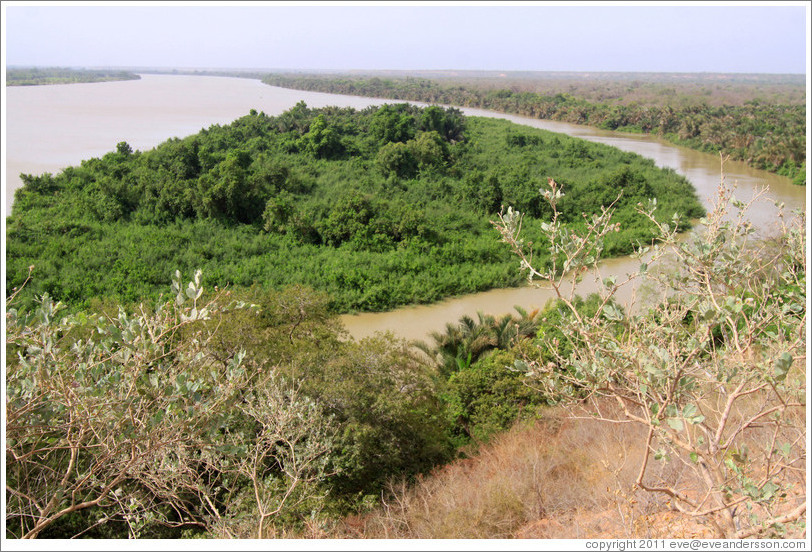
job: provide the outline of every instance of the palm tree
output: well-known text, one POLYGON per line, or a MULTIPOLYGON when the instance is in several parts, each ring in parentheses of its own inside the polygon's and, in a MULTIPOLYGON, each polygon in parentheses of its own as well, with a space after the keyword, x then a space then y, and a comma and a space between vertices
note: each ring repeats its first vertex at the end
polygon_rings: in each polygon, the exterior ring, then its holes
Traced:
POLYGON ((493 349, 507 350, 519 340, 534 336, 538 328, 538 309, 528 312, 520 307, 515 306, 518 315, 506 314, 498 318, 478 311, 476 320, 470 316, 464 315, 457 324, 447 323, 444 331, 436 331, 429 334, 433 344, 420 341, 412 344, 425 353, 436 363, 441 375, 448 377, 454 372, 467 368, 487 352, 493 349))

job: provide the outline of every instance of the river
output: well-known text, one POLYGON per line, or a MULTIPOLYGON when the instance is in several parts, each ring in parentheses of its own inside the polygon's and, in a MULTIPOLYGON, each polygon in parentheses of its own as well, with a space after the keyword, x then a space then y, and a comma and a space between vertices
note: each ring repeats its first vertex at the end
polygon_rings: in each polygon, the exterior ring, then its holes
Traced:
MULTIPOLYGON (((331 105, 357 108, 394 102, 387 100, 290 90, 266 85, 257 80, 225 77, 142 75, 141 80, 62 85, 7 87, 5 91, 5 214, 9 215, 14 192, 21 184, 19 174, 55 173, 66 167, 113 150, 118 142, 127 141, 134 149, 147 150, 172 137, 183 137, 214 124, 226 124, 254 109, 276 116, 301 101, 314 108, 331 105)), ((346 315, 341 318, 352 336, 361 338, 379 331, 390 331, 403 338, 420 339, 467 314, 473 316, 479 311, 498 315, 513 311, 514 304, 527 308, 542 307, 552 295, 552 291, 530 287, 523 287, 472 294, 429 305, 410 306, 388 312, 346 315)), ((691 180, 705 206, 709 206, 718 188, 720 177, 720 161, 718 157, 671 145, 651 136, 625 134, 563 123, 526 118, 474 109, 462 109, 467 115, 496 117, 609 145, 650 158, 659 166, 671 168, 691 180)), ((789 179, 750 168, 740 162, 727 162, 725 166, 726 182, 737 184, 737 197, 748 200, 756 190, 768 185, 770 197, 792 209, 806 209, 806 189, 792 185, 789 179)), ((749 215, 756 227, 766 229, 774 226, 778 212, 771 201, 761 201, 749 215)), ((605 261, 601 268, 604 275, 615 274, 621 277, 637 268, 639 261, 627 257, 605 261)), ((583 293, 593 290, 595 284, 587 280, 578 290, 583 293)), ((634 291, 631 287, 623 298, 630 299, 634 291)))

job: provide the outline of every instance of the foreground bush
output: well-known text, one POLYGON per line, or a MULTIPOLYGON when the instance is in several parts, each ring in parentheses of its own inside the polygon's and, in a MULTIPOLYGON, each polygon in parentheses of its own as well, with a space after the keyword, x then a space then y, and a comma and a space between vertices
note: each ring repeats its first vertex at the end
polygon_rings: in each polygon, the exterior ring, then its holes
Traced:
MULTIPOLYGON (((805 374, 793 368, 797 360, 802 367, 806 358, 806 287, 805 226, 803 213, 790 224, 782 223, 777 239, 756 239, 745 214, 749 205, 735 199, 723 179, 713 211, 700 221, 703 229, 682 240, 677 237, 678 222, 657 222, 661 243, 640 252, 648 255, 636 273, 623 282, 612 276, 601 280, 597 265, 606 235, 617 230, 610 210, 586 220, 586 232, 576 234, 560 224, 557 214, 541 227, 549 238, 552 266, 536 267, 519 234, 521 215, 509 209, 495 224, 519 258, 529 277, 548 281, 565 307, 568 349, 542 340, 543 349, 557 354, 553 362, 530 354, 515 364, 549 394, 567 395, 575 385, 594 398, 605 396, 616 401, 625 420, 641 425, 646 432, 635 485, 643 490, 667 496, 682 514, 708 522, 718 537, 747 537, 765 534, 781 534, 804 518, 806 493, 788 484, 785 475, 805 470, 805 423, 798 423, 805 409, 805 374), (573 288, 566 289, 562 273, 584 277, 589 268, 596 271, 603 301, 590 317, 577 309, 573 288), (659 294, 655 301, 635 306, 640 314, 628 315, 611 302, 619 287, 637 279, 650 280, 659 294), (650 463, 660 460, 688 465, 695 475, 689 482, 666 483, 651 476, 650 463)), ((553 179, 545 195, 556 214, 561 191, 553 179)))
MULTIPOLYGON (((609 276, 601 292, 582 300, 568 284, 596 266, 603 234, 615 230, 610 212, 589 222, 585 236, 569 232, 552 222, 546 225, 555 264, 540 271, 532 265, 517 230, 520 215, 509 211, 496 223, 532 277, 547 280, 558 295, 536 318, 536 338, 497 346, 495 336, 471 319, 448 327, 427 350, 451 371, 449 401, 457 429, 478 437, 495 425, 506 427, 522 417, 515 407, 522 403, 559 403, 535 409, 536 423, 521 422, 506 433, 491 432, 489 442, 468 448, 469 457, 446 465, 412 485, 394 485, 382 506, 368 515, 347 518, 334 534, 378 538, 642 538, 779 537, 798 538, 805 533, 806 469, 805 375, 796 365, 805 365, 805 233, 803 216, 779 227, 777 237, 755 236, 745 218, 746 208, 722 185, 716 207, 702 222, 703 230, 677 241, 673 225, 660 225, 662 240, 628 282, 609 276), (622 307, 614 301, 618 287, 649 279, 658 293, 646 302, 622 307), (478 344, 481 357, 467 355, 478 344)), ((555 210, 556 185, 553 181, 548 196, 555 210)))
POLYGON ((7 537, 16 538, 217 536, 258 538, 288 534, 320 519, 345 513, 377 497, 388 477, 408 477, 429 469, 449 455, 431 381, 393 340, 383 337, 361 343, 343 342, 333 320, 325 315, 325 298, 300 288, 274 293, 248 305, 220 292, 206 300, 198 274, 185 286, 176 273, 172 301, 104 314, 62 315, 64 306, 44 295, 33 312, 15 311, 11 295, 7 318, 6 472, 7 537))

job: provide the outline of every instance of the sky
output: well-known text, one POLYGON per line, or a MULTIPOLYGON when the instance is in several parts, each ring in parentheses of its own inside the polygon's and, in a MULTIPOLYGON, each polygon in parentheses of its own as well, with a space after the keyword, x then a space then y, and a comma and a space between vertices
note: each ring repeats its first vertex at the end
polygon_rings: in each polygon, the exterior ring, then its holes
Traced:
POLYGON ((808 6, 806 2, 709 3, 683 2, 616 3, 600 2, 549 3, 545 2, 241 2, 217 3, 169 2, 112 2, 99 5, 38 2, 3 2, 4 63, 8 66, 133 67, 324 70, 450 70, 788 73, 806 73, 808 6))

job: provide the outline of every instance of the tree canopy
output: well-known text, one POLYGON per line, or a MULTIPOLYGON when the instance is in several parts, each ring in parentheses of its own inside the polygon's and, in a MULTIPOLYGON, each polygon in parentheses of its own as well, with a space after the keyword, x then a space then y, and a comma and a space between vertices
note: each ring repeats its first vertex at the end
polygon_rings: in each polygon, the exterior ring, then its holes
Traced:
POLYGON ((7 225, 7 289, 18 287, 33 264, 35 276, 24 297, 46 293, 77 308, 105 298, 130 303, 159 294, 176 268, 187 271, 202 269, 206 284, 244 288, 256 284, 275 289, 300 283, 328 293, 335 311, 382 310, 398 305, 436 301, 447 296, 519 284, 508 251, 495 242, 490 221, 505 204, 541 219, 550 216, 537 191, 552 173, 564 187, 565 196, 560 206, 565 223, 578 226, 586 216, 617 200, 617 217, 628 224, 606 243, 609 255, 629 253, 638 241, 651 240, 654 226, 633 212, 636 203, 657 197, 660 216, 670 219, 676 211, 687 221, 703 213, 691 184, 671 170, 660 170, 649 160, 605 146, 495 120, 465 117, 457 109, 396 104, 359 110, 331 107, 313 110, 302 102, 275 118, 254 110, 228 125, 213 125, 190 137, 170 139, 152 150, 141 152, 121 141, 115 150, 55 174, 23 175, 7 225))

